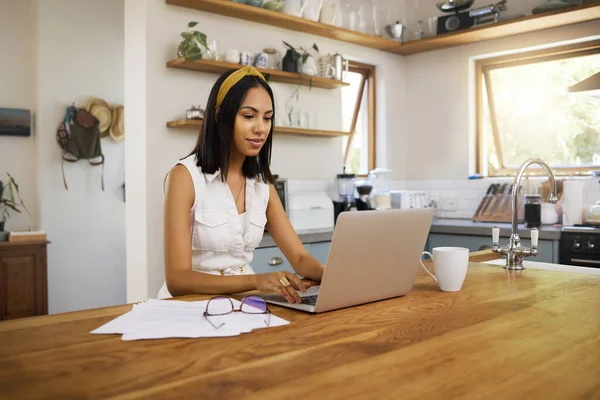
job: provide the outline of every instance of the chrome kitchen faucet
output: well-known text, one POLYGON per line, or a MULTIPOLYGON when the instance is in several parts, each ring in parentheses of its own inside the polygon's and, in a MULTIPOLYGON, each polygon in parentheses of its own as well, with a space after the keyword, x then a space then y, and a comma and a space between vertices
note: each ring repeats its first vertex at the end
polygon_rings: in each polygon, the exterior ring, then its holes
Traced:
POLYGON ((512 230, 508 245, 504 246, 499 246, 499 236, 500 232, 499 228, 494 227, 492 231, 493 243, 492 251, 506 256, 506 263, 504 268, 508 270, 523 270, 522 259, 529 256, 536 256, 539 254, 538 245, 539 232, 537 228, 531 229, 531 248, 526 247, 521 245, 518 233, 518 195, 520 182, 525 169, 532 164, 536 164, 540 165, 547 175, 549 179, 551 192, 549 202, 554 204, 558 201, 557 194, 556 183, 553 173, 545 162, 537 158, 527 160, 523 163, 516 174, 512 188, 512 230))

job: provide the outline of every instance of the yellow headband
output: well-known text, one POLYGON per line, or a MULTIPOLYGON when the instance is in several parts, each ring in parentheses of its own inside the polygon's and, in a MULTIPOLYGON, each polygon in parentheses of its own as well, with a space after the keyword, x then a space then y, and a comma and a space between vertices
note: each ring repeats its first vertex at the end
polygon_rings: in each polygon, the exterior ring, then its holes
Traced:
POLYGON ((218 92, 216 106, 220 107, 229 90, 243 78, 249 75, 258 77, 266 82, 266 80, 262 74, 258 70, 252 66, 246 66, 234 72, 225 79, 221 85, 218 92))

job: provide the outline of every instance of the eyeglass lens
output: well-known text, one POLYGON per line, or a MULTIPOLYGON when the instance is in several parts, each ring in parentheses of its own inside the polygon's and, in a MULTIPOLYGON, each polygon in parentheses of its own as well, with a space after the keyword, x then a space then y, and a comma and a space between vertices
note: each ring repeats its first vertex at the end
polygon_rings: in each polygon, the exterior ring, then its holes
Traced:
POLYGON ((240 310, 245 313, 256 314, 261 314, 266 313, 267 309, 267 305, 266 301, 262 298, 257 296, 247 296, 243 301, 241 305, 240 310))
POLYGON ((208 302, 206 312, 210 315, 221 315, 229 313, 233 311, 233 304, 229 298, 225 297, 217 297, 212 299, 208 302))

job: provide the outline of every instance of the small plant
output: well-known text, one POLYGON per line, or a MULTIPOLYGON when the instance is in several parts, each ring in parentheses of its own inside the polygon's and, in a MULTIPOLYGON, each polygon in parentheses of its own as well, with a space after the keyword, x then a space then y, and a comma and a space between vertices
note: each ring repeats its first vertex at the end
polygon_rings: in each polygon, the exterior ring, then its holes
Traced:
POLYGON ((193 28, 199 23, 195 21, 188 22, 188 30, 180 34, 183 39, 178 48, 178 55, 193 60, 200 60, 203 56, 202 54, 204 50, 209 51, 207 43, 207 35, 197 30, 190 30, 193 28), (203 51, 201 47, 205 48, 203 51))
POLYGON ((4 223, 8 220, 11 211, 22 213, 21 208, 25 210, 29 215, 29 212, 20 196, 19 187, 13 177, 7 172, 8 179, 7 184, 0 180, 0 231, 4 231, 4 223))
MULTIPOLYGON (((292 51, 293 59, 296 63, 301 57, 302 60, 302 64, 306 63, 307 60, 310 55, 309 51, 303 48, 304 47, 299 47, 300 51, 299 51, 291 45, 288 43, 284 41, 282 41, 286 47, 287 47, 292 51)), ((318 46, 314 43, 313 44, 312 49, 316 51, 317 52, 319 52, 318 46)))

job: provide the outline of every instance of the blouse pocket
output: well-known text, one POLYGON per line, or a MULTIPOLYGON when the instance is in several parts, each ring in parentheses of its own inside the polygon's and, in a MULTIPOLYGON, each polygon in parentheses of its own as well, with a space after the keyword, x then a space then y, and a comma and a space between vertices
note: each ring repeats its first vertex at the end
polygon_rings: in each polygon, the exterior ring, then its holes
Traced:
POLYGON ((264 232, 267 221, 266 213, 264 212, 262 213, 252 213, 248 230, 248 246, 250 249, 254 249, 258 247, 263 237, 264 232))
POLYGON ((194 250, 213 251, 228 251, 228 247, 230 240, 230 236, 228 220, 228 215, 225 213, 219 213, 203 211, 195 211, 195 221, 193 230, 192 247, 194 250))

